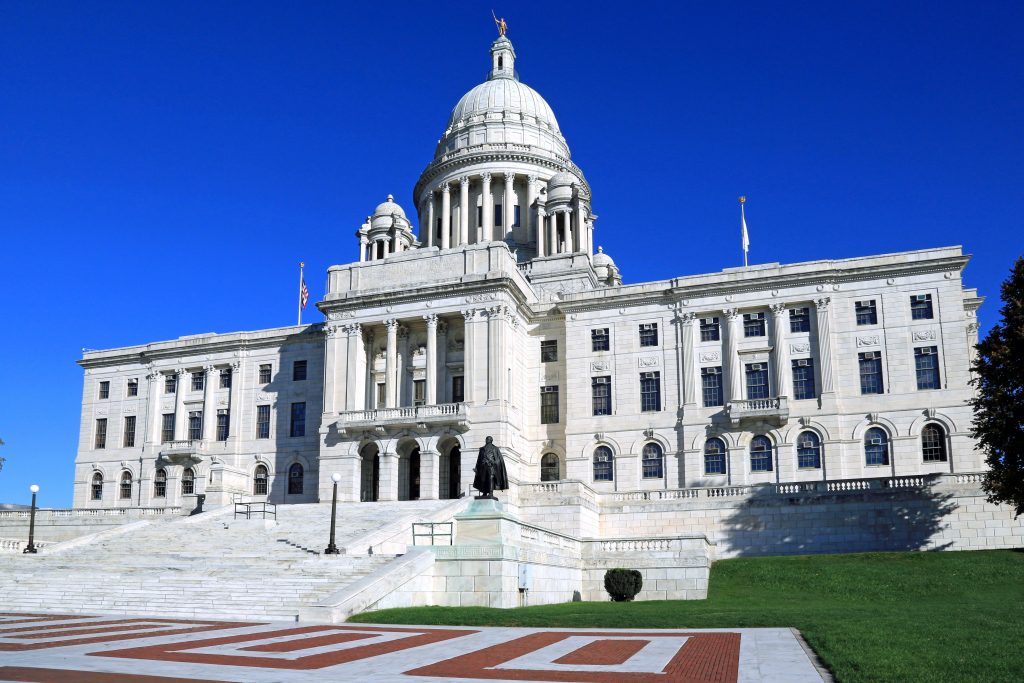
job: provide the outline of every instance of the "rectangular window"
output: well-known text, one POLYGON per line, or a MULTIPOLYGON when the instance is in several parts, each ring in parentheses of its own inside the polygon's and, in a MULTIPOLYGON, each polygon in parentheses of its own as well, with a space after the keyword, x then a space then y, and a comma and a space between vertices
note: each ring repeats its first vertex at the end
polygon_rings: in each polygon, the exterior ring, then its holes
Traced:
POLYGON ((744 337, 764 337, 766 334, 766 327, 765 314, 761 312, 759 313, 749 313, 743 315, 744 333, 744 337))
POLYGON ((660 372, 644 372, 640 376, 641 412, 661 411, 660 381, 660 372))
POLYGON ((610 376, 592 377, 592 401, 593 415, 611 415, 611 380, 610 376))
POLYGON ((862 394, 879 394, 883 393, 883 381, 882 376, 881 355, 879 351, 859 353, 859 364, 861 391, 862 394))
MULTIPOLYGON (((483 226, 483 206, 477 206, 476 217, 477 217, 476 221, 476 225, 478 228, 483 226)), ((438 219, 438 225, 440 225, 440 219, 438 219)))
POLYGON ((306 415, 306 402, 297 402, 291 404, 290 429, 290 437, 305 437, 306 415))
POLYGON ((230 388, 232 380, 232 368, 227 368, 220 371, 220 388, 230 388))
POLYGON ((770 394, 768 379, 768 367, 766 363, 754 363, 745 365, 746 385, 747 400, 760 399, 768 398, 770 394))
POLYGON ((103 381, 99 382, 98 399, 109 399, 110 381, 103 381))
POLYGON ((190 411, 188 415, 188 439, 191 441, 198 441, 202 439, 203 417, 203 411, 190 411))
POLYGON ((720 367, 706 367, 701 369, 702 389, 703 405, 706 407, 722 406, 724 402, 722 388, 722 368, 720 367))
POLYGON ((810 312, 808 307, 794 308, 789 310, 790 326, 791 333, 806 332, 810 332, 810 312))
POLYGON ((425 396, 426 380, 413 380, 413 401, 415 406, 425 405, 425 396))
POLYGON ((257 405, 256 436, 257 439, 270 439, 270 423, 271 405, 257 405))
POLYGON ((174 441, 175 435, 175 416, 172 412, 166 414, 162 414, 161 433, 161 443, 168 443, 174 441))
POLYGON ((382 382, 376 385, 377 405, 377 409, 383 409, 386 405, 386 384, 382 382))
POLYGON ((541 388, 541 424, 557 424, 559 421, 559 390, 558 386, 546 386, 541 388))
POLYGON ((592 352, 606 351, 610 350, 609 328, 591 329, 592 352))
POLYGON ((540 341, 541 355, 541 363, 556 362, 558 359, 558 355, 557 340, 540 341))
POLYGON ((202 391, 205 387, 205 372, 200 371, 191 373, 191 387, 192 391, 202 391))
POLYGON ((494 204, 494 225, 497 227, 502 227, 503 223, 503 204, 494 204))
POLYGON ((217 418, 216 441, 227 441, 229 434, 229 420, 230 414, 228 409, 217 409, 217 418))
POLYGON ((177 379, 177 375, 171 374, 165 376, 165 389, 164 387, 165 394, 172 394, 176 393, 177 379))
POLYGON ((877 310, 875 300, 855 301, 855 309, 856 323, 858 326, 867 325, 872 325, 877 324, 877 310))
POLYGON ((938 364, 937 350, 936 346, 914 348, 916 376, 918 390, 941 389, 938 364))
POLYGON ((700 339, 702 342, 711 341, 720 341, 720 322, 718 317, 700 319, 700 339))
POLYGON ((293 362, 293 381, 305 381, 307 378, 307 360, 298 360, 293 362))
POLYGON ((521 221, 520 206, 516 205, 512 208, 514 209, 513 214, 514 212, 513 219, 513 227, 521 227, 521 221))
POLYGON ((124 416, 123 447, 129 448, 135 446, 136 415, 124 416))
POLYGON ((795 400, 804 400, 816 398, 813 362, 813 359, 793 359, 792 364, 793 390, 793 396, 795 400))
POLYGON ((259 373, 258 380, 259 384, 269 384, 271 381, 272 368, 271 364, 260 364, 259 367, 259 373))
POLYGON ((933 311, 931 294, 925 294, 921 295, 911 295, 911 316, 913 320, 924 319, 933 319, 933 311))
POLYGON ((465 401, 464 384, 464 376, 452 376, 452 402, 458 403, 465 401))
POLYGON ((107 418, 96 419, 95 438, 94 445, 95 449, 105 449, 106 445, 107 422, 107 418))
POLYGON ((645 347, 658 346, 658 327, 657 323, 649 323, 639 325, 640 346, 645 347))
POLYGON ((132 378, 127 381, 126 395, 129 397, 134 397, 138 396, 138 379, 132 378))

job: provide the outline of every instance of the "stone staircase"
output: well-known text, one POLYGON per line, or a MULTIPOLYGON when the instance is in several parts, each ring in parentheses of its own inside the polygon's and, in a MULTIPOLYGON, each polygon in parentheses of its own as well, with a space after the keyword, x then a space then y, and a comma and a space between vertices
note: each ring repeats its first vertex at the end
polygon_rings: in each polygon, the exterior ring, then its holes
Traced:
POLYGON ((409 526, 413 520, 443 521, 453 501, 410 501, 406 502, 347 503, 338 505, 336 543, 347 552, 341 555, 322 555, 329 537, 330 504, 277 506, 277 521, 234 518, 230 509, 222 509, 187 518, 139 522, 92 537, 52 546, 36 555, 0 554, 0 606, 3 610, 64 613, 115 614, 182 618, 297 619, 300 609, 381 569, 411 542, 409 526), (380 536, 389 537, 389 553, 370 553, 380 536))

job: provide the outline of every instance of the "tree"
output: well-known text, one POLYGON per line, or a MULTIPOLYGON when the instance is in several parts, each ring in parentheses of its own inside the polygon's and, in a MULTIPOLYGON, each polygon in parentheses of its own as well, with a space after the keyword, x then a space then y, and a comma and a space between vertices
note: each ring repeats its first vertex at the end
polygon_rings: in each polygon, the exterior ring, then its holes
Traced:
POLYGON ((1018 516, 1024 513, 1024 257, 1018 257, 1001 288, 1002 307, 1000 311, 1003 320, 992 328, 984 340, 978 344, 978 354, 973 366, 977 395, 971 402, 975 410, 972 434, 986 455, 988 471, 982 484, 991 503, 1010 503, 1018 516))

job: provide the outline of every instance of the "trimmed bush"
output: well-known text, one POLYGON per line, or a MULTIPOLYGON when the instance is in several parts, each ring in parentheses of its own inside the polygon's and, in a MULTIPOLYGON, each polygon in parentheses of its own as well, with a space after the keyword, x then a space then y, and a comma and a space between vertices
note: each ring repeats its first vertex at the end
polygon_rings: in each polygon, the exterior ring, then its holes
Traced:
POLYGON ((637 594, 641 591, 643 582, 641 572, 634 569, 614 568, 606 571, 604 578, 604 586, 613 601, 619 602, 626 601, 632 601, 637 594))

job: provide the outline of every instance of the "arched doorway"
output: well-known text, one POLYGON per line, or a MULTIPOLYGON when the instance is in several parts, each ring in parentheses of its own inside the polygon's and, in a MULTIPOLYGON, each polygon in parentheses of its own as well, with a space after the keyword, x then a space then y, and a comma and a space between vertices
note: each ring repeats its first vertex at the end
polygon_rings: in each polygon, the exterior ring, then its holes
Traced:
POLYGON ((408 500, 418 500, 420 497, 420 448, 414 448, 411 452, 409 458, 408 495, 408 500))
POLYGON ((455 445, 449 453, 447 474, 448 492, 448 498, 455 499, 460 497, 461 461, 461 451, 459 446, 455 445))
POLYGON ((379 496, 379 452, 376 444, 367 444, 361 451, 360 500, 366 502, 378 501, 379 496))

